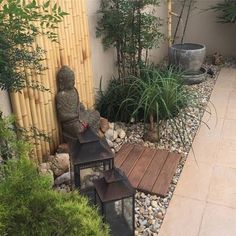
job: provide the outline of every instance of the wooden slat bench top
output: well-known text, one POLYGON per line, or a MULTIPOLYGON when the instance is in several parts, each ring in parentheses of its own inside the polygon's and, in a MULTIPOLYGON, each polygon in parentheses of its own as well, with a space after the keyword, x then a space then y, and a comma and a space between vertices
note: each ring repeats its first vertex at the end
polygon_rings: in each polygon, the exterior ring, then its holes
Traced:
POLYGON ((116 155, 114 160, 115 166, 119 168, 124 171, 132 185, 135 189, 148 193, 155 194, 160 196, 164 196, 167 194, 169 186, 181 157, 181 155, 176 153, 172 153, 164 150, 154 149, 148 148, 140 145, 128 144, 124 144, 120 150, 116 155))

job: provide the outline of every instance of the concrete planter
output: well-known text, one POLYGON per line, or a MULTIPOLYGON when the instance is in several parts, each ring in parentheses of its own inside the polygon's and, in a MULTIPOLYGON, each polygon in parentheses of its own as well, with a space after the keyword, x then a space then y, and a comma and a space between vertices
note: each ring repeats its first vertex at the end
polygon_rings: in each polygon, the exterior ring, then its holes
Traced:
POLYGON ((204 45, 191 43, 185 43, 183 44, 176 44, 172 45, 169 49, 169 60, 170 64, 177 66, 183 69, 188 74, 192 72, 195 73, 199 71, 204 61, 206 53, 206 49, 204 45))

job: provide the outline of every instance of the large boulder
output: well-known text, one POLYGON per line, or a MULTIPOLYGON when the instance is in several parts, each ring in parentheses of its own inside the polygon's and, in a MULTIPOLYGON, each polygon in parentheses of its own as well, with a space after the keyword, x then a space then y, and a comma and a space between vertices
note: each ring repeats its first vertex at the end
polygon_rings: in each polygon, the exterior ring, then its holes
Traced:
POLYGON ((118 135, 118 133, 114 130, 112 129, 108 129, 105 134, 106 139, 107 139, 113 142, 113 141, 117 139, 118 135))
POLYGON ((71 181, 71 175, 73 178, 73 173, 69 172, 67 172, 63 174, 55 179, 54 184, 57 186, 63 184, 69 184, 71 181))
POLYGON ((50 179, 53 186, 54 180, 54 175, 52 170, 51 169, 50 163, 41 163, 40 165, 39 163, 38 170, 40 175, 44 176, 48 176, 50 179))
POLYGON ((70 167, 70 163, 69 154, 67 153, 56 153, 55 158, 51 161, 50 165, 53 172, 55 176, 59 176, 66 172, 68 172, 70 167))

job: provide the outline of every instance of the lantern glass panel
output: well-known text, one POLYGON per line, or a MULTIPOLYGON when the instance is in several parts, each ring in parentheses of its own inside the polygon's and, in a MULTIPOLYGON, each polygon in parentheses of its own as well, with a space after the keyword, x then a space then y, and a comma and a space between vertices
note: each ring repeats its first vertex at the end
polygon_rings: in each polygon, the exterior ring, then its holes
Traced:
POLYGON ((124 236, 128 236, 133 235, 133 199, 131 196, 130 198, 122 199, 117 201, 105 203, 104 210, 104 216, 106 221, 111 227, 112 235, 116 236, 120 235, 124 236))
POLYGON ((87 166, 89 167, 82 167, 80 170, 80 185, 81 190, 82 190, 94 187, 93 181, 95 180, 103 177, 103 173, 105 170, 109 170, 110 166, 110 161, 105 161, 103 162, 95 163, 92 165, 87 166))

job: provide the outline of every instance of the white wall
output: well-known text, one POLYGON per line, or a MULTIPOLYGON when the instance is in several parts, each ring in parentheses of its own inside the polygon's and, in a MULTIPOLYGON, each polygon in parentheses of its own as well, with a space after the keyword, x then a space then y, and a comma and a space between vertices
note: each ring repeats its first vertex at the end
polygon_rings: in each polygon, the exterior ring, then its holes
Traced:
POLYGON ((102 43, 100 38, 96 38, 96 33, 97 17, 96 13, 99 8, 100 4, 100 0, 87 0, 88 15, 89 29, 90 37, 90 41, 92 57, 92 65, 93 71, 94 85, 95 89, 99 89, 100 78, 102 77, 104 87, 107 82, 112 76, 115 72, 115 56, 116 58, 115 50, 111 49, 104 51, 102 43))
MULTIPOLYGON (((207 49, 207 54, 211 55, 216 52, 218 52, 226 56, 236 56, 236 45, 235 41, 236 35, 236 24, 225 24, 217 23, 217 13, 211 10, 206 11, 212 7, 218 2, 222 2, 225 0, 198 0, 196 4, 196 8, 191 14, 189 21, 189 25, 186 33, 185 42, 193 42, 198 43, 205 44, 207 49)), ((177 1, 173 1, 174 5, 174 11, 179 12, 180 8, 180 1, 175 0, 177 1)), ((174 20, 176 23, 177 18, 174 16, 174 20)), ((174 32, 174 26, 173 29, 174 32)))
POLYGON ((164 37, 165 37, 161 43, 160 42, 159 48, 153 49, 150 53, 150 61, 157 63, 164 59, 168 54, 168 41, 166 40, 167 32, 168 11, 167 7, 166 0, 161 0, 160 2, 160 6, 157 7, 156 12, 156 16, 161 18, 162 20, 162 24, 161 31, 164 35, 164 37))
POLYGON ((2 111, 4 116, 7 116, 11 114, 11 107, 9 97, 7 92, 5 91, 0 90, 0 111, 2 111))

